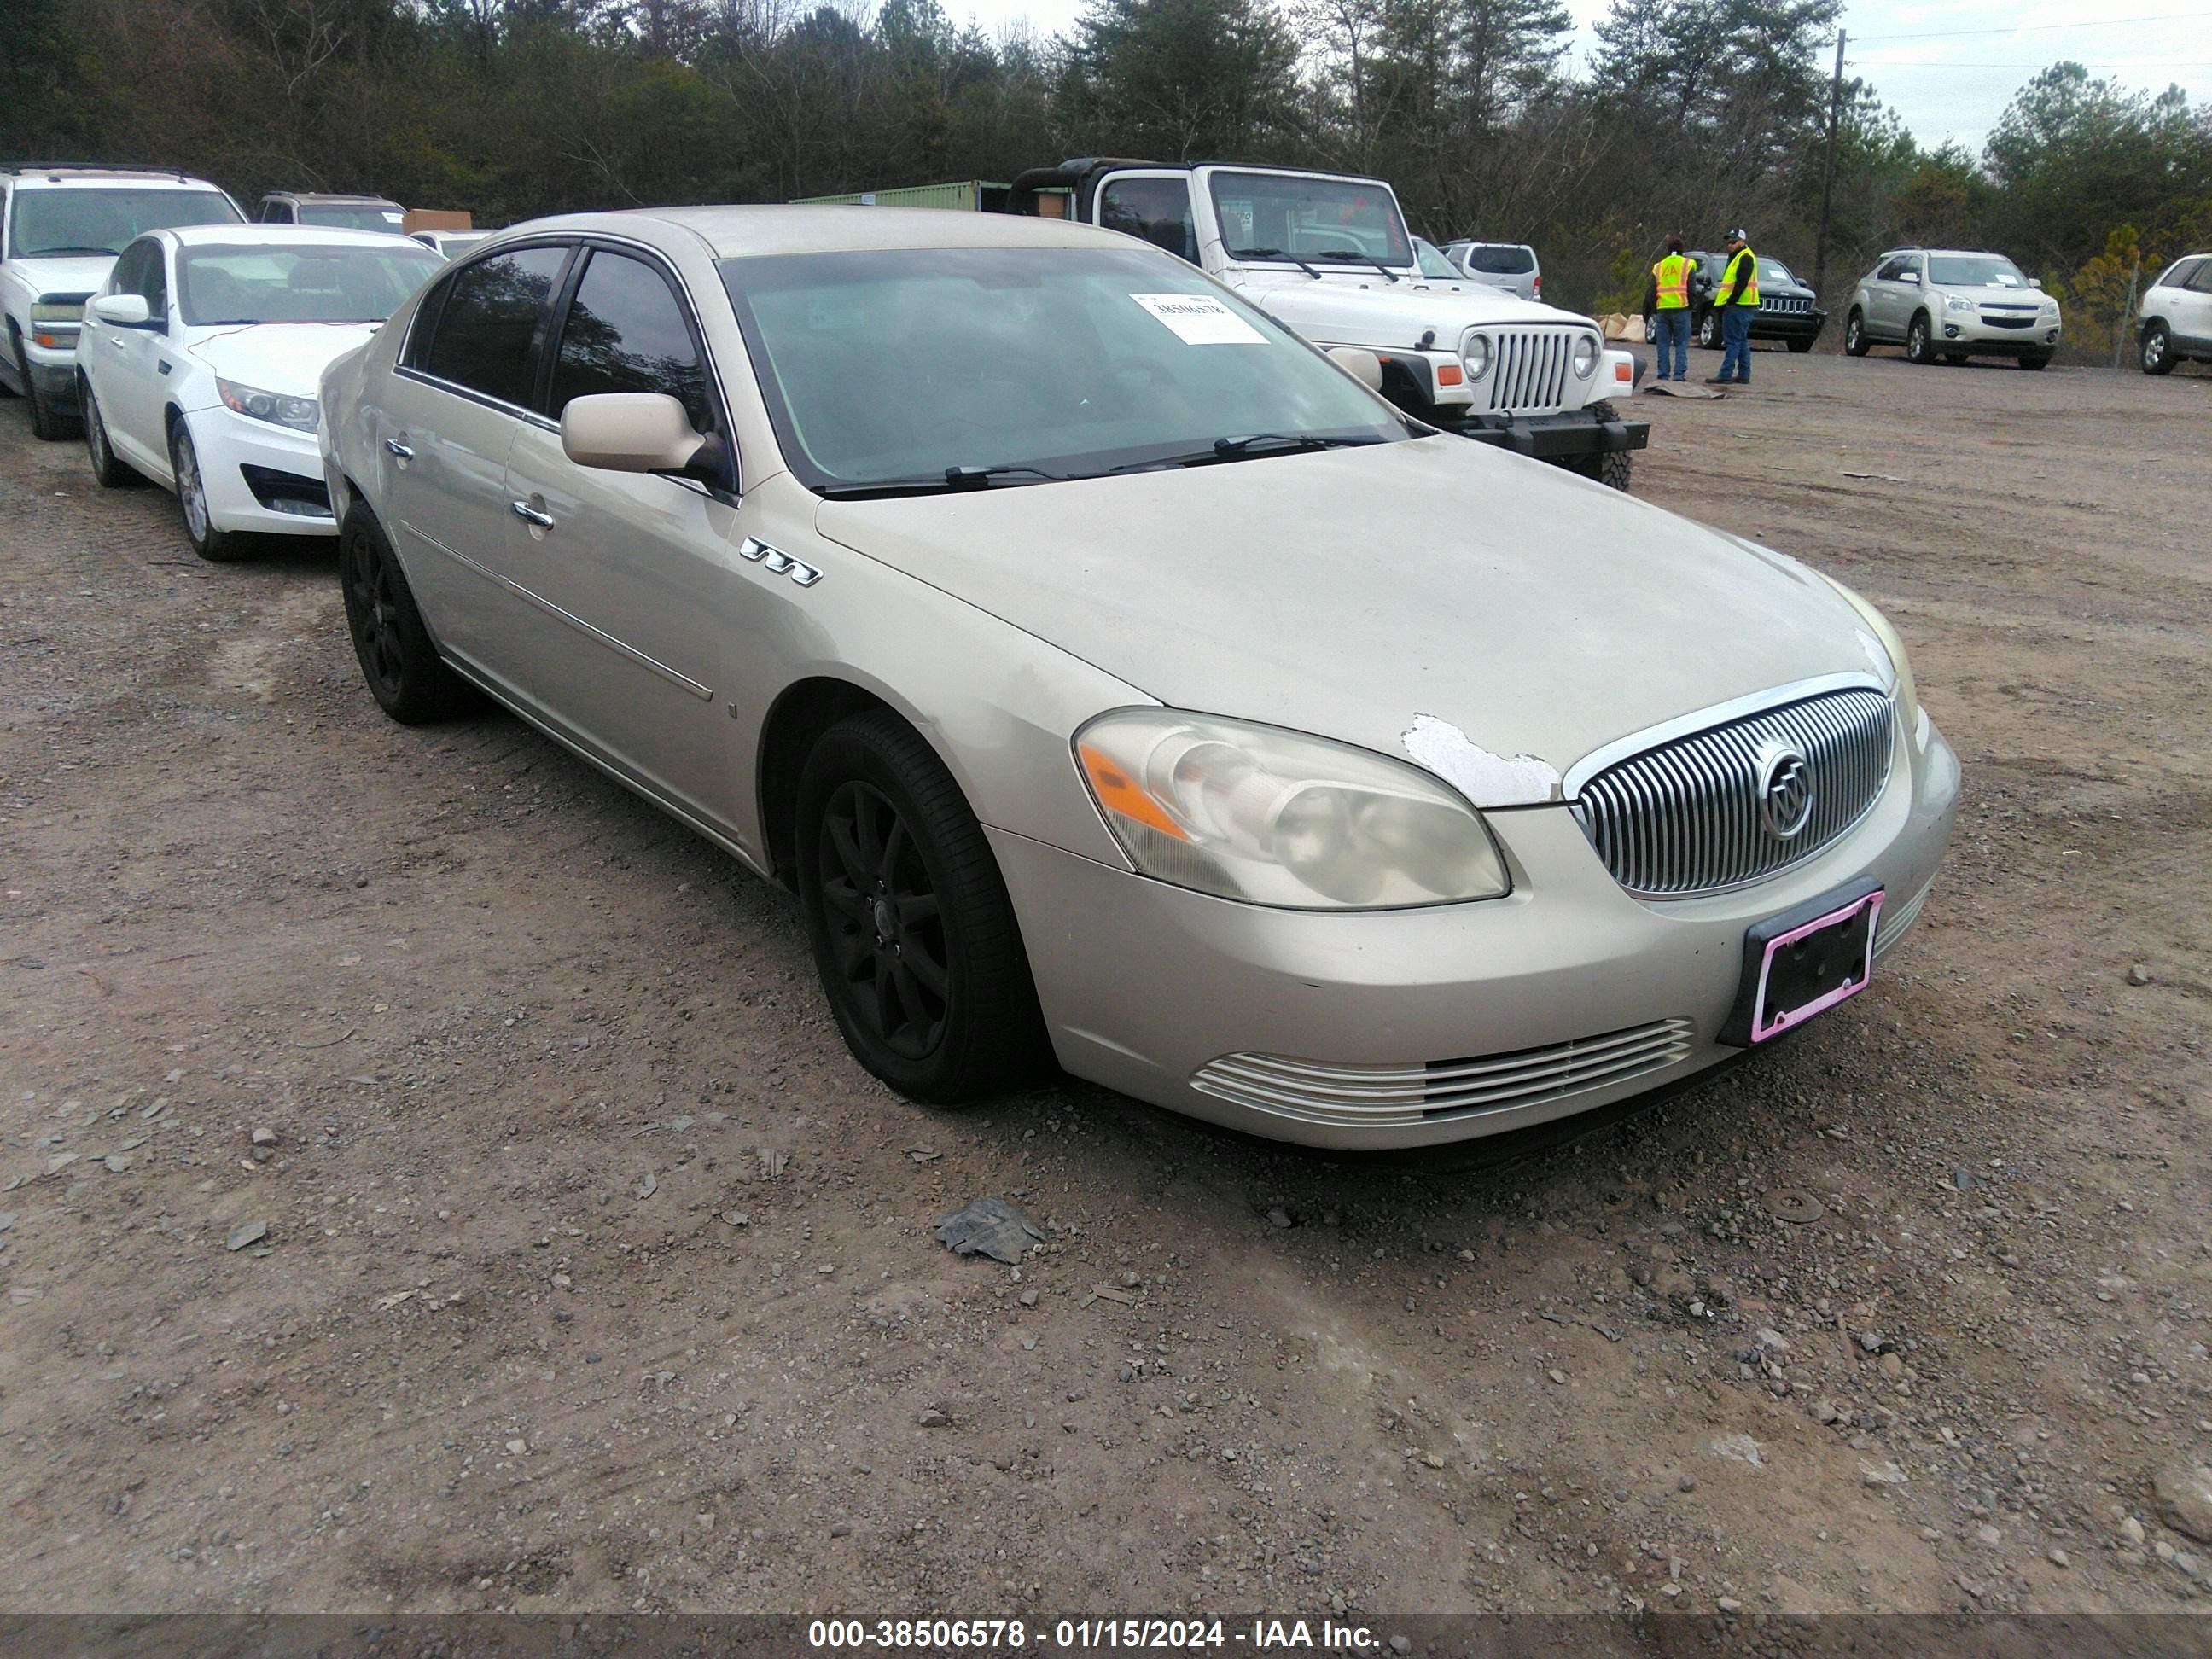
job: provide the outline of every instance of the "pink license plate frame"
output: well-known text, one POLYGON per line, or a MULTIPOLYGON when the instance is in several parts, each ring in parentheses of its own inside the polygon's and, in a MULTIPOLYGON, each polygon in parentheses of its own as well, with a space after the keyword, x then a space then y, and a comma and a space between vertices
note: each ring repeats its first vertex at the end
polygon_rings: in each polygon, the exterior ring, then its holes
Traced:
POLYGON ((1752 1044, 1760 1043, 1783 1035, 1864 990, 1870 981, 1875 937, 1885 892, 1877 889, 1785 932, 1767 942, 1759 959, 1755 992, 1752 1005, 1749 1035, 1752 1044), (1863 951, 1857 971, 1851 979, 1803 1005, 1783 1012, 1768 1023, 1767 1003, 1771 969, 1776 957, 1787 947, 1823 930, 1855 924, 1862 915, 1865 916, 1863 951))

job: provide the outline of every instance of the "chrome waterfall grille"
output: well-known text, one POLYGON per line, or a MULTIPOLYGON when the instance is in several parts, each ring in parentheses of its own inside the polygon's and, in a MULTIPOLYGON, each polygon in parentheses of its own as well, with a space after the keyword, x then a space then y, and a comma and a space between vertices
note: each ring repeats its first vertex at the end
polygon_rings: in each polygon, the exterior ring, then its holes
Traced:
POLYGON ((1589 332, 1585 329, 1545 327, 1503 327, 1489 332, 1494 356, 1487 380, 1488 412, 1555 413, 1565 406, 1567 386, 1576 341, 1589 332))
POLYGON ((1192 1076, 1193 1088, 1242 1105, 1310 1121, 1382 1126, 1530 1106, 1607 1086, 1679 1062, 1692 1050, 1692 1028, 1687 1018, 1676 1018, 1528 1049, 1458 1060, 1397 1065, 1333 1065, 1270 1054, 1231 1054, 1210 1061, 1192 1076))
POLYGON ((1650 896, 1683 896, 1717 890, 1766 878, 1813 855, 1844 835, 1869 811, 1887 782, 1893 760, 1894 706, 1890 696, 1875 690, 1855 689, 1828 693, 1668 740, 1604 769, 1581 787, 1573 806, 1577 817, 1609 872, 1631 892, 1650 896))

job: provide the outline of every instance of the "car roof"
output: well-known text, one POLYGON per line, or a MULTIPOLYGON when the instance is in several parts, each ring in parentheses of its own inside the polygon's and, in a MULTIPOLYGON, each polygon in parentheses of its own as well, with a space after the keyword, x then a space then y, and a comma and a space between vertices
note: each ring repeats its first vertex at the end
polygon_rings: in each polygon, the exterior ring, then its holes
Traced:
POLYGON ((1130 240, 1116 233, 1065 221, 996 213, 883 207, 793 204, 752 206, 696 206, 566 215, 532 221, 495 233, 501 240, 596 232, 653 240, 686 231, 705 243, 716 258, 800 253, 912 249, 1091 246, 1104 239, 1122 246, 1130 240))
POLYGON ((282 199, 301 204, 362 205, 398 208, 400 204, 380 195, 344 193, 325 193, 280 191, 268 193, 263 199, 282 199))
POLYGON ((10 164, 0 165, 0 178, 11 181, 18 189, 64 185, 71 187, 123 187, 216 191, 221 188, 212 182, 174 170, 98 166, 88 164, 10 164))
POLYGON ((332 228, 228 222, 171 228, 152 233, 172 240, 181 248, 210 246, 389 246, 398 242, 418 247, 422 245, 398 233, 332 228))

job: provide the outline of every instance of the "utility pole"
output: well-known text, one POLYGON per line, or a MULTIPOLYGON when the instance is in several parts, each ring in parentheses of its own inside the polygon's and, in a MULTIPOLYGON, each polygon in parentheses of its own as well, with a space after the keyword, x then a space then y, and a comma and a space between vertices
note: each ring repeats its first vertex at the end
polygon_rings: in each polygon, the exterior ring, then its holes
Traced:
POLYGON ((1846 38, 1844 32, 1838 28, 1832 81, 1831 102, 1815 252, 1814 289, 1817 296, 1825 295, 1825 270, 1836 150, 1840 118, 1841 85, 1846 38))

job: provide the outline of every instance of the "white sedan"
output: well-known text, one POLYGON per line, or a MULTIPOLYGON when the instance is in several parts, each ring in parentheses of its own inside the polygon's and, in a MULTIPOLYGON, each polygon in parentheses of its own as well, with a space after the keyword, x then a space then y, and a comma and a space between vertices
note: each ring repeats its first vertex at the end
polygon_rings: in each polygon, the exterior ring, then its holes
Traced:
POLYGON ((81 408, 92 467, 100 484, 116 487, 137 471, 174 490, 193 549, 208 560, 234 559, 245 550, 239 532, 331 537, 336 532, 317 441, 319 381, 330 362, 361 345, 443 262, 428 248, 394 235, 333 229, 227 224, 153 231, 128 244, 86 310, 77 353, 81 408))

